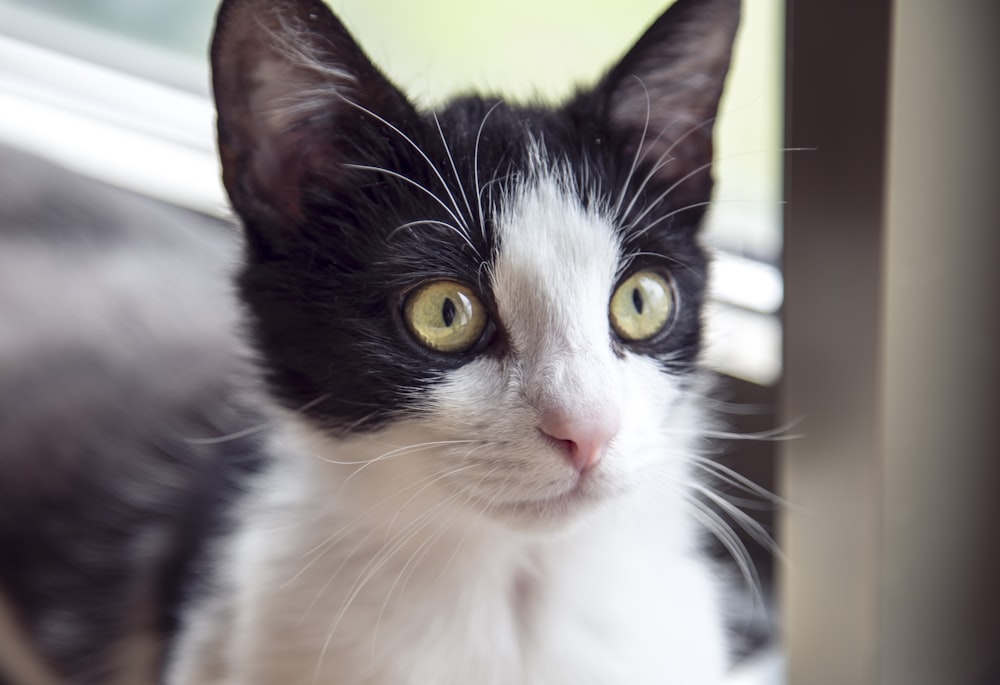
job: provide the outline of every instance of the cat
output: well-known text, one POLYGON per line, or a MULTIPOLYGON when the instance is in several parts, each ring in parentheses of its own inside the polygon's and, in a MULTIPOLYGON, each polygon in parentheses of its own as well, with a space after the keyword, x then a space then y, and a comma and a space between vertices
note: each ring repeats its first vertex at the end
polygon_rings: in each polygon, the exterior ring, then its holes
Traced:
POLYGON ((459 97, 432 112, 421 111, 375 67, 338 18, 319 0, 224 0, 218 13, 211 55, 223 180, 243 230, 243 256, 236 283, 255 371, 245 371, 235 351, 232 376, 259 379, 243 393, 228 386, 215 401, 249 405, 216 439, 184 444, 223 450, 212 478, 220 490, 201 493, 186 522, 204 521, 176 559, 160 634, 166 645, 155 666, 168 685, 403 684, 721 683, 729 662, 722 577, 703 551, 702 528, 718 523, 701 498, 699 445, 710 429, 707 376, 698 366, 708 261, 698 236, 712 192, 712 130, 740 15, 739 0, 677 0, 602 79, 555 107, 482 96, 459 97))
POLYGON ((282 419, 272 440, 273 464, 257 481, 209 598, 189 614, 167 682, 183 683, 716 683, 726 670, 726 647, 717 582, 698 550, 690 459, 706 426, 697 363, 707 264, 697 235, 711 192, 712 129, 740 11, 734 0, 681 0, 669 8, 595 87, 581 91, 560 107, 515 106, 498 97, 464 96, 431 113, 420 112, 369 60, 341 22, 319 1, 226 0, 220 10, 211 54, 224 182, 246 232, 246 261, 238 280, 267 389, 282 419))

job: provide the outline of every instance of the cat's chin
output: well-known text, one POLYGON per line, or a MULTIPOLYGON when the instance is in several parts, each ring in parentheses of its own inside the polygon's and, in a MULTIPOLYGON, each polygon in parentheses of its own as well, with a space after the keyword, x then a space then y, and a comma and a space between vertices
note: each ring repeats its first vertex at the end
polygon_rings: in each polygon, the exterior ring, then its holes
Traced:
POLYGON ((604 506, 614 497, 614 493, 587 478, 582 478, 565 491, 546 497, 507 501, 492 501, 484 507, 485 513, 497 522, 516 530, 532 533, 557 533, 574 528, 604 506))

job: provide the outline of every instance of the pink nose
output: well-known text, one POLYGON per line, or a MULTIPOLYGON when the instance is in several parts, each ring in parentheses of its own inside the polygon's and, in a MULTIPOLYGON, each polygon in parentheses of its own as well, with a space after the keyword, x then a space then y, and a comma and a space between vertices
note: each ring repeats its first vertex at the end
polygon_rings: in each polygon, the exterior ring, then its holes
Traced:
POLYGON ((605 453, 612 438, 618 433, 620 426, 620 417, 617 409, 606 409, 596 416, 583 416, 562 410, 546 410, 542 415, 539 426, 542 432, 563 444, 567 459, 580 473, 584 473, 596 466, 605 453))

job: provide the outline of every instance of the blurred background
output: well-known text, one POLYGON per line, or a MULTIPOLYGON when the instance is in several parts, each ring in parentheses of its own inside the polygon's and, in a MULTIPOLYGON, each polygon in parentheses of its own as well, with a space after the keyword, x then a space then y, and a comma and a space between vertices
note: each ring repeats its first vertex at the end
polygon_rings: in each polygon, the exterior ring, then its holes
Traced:
MULTIPOLYGON (((998 104, 1000 17, 995 0, 845 0, 833 4, 798 0, 746 0, 733 71, 718 122, 717 203, 710 217, 708 239, 716 253, 708 364, 727 378, 726 401, 740 409, 728 418, 739 433, 765 433, 778 427, 797 437, 786 441, 744 440, 725 446, 727 464, 782 494, 791 504, 774 519, 766 509, 757 516, 778 538, 789 559, 774 568, 761 546, 749 540, 768 590, 777 588, 780 619, 761 640, 773 644, 783 634, 782 658, 765 649, 760 668, 742 675, 746 683, 987 685, 1000 682, 1000 619, 998 547, 1000 450, 997 446, 1000 255, 998 104)), ((211 0, 0 0, 0 141, 103 183, 214 219, 229 220, 214 151, 214 116, 208 96, 207 48, 215 7, 211 0)), ((428 107, 459 90, 496 90, 521 98, 554 100, 596 79, 667 5, 663 0, 510 0, 500 4, 449 0, 335 0, 330 3, 373 58, 395 82, 428 107)))

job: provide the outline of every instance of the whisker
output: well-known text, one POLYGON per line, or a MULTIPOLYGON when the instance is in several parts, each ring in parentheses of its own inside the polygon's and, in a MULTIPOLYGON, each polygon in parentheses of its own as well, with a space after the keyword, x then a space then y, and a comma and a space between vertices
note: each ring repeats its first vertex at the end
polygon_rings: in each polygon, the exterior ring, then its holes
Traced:
MULTIPOLYGON (((694 176, 712 167, 719 160, 712 160, 696 167, 682 176, 654 199, 634 220, 630 222, 626 230, 630 230, 638 224, 678 187, 694 176)), ((640 231, 638 235, 642 235, 646 231, 640 231)))
MULTIPOLYGON (((752 155, 762 154, 760 150, 752 150, 734 153, 719 157, 695 168, 676 181, 667 189, 646 206, 640 214, 628 223, 623 230, 628 231, 634 228, 651 212, 655 210, 670 193, 693 176, 713 166, 730 160, 752 155)), ((641 187, 644 188, 647 182, 653 178, 658 171, 671 160, 659 163, 654 167, 641 187)), ((692 204, 674 212, 697 207, 704 204, 719 205, 723 200, 714 200, 707 203, 692 204)), ((781 148, 782 152, 809 151, 809 148, 781 148)), ((647 231, 649 227, 644 227, 639 236, 647 231)), ((636 193, 642 193, 640 188, 636 193)))
POLYGON ((449 223, 437 220, 415 220, 399 225, 391 231, 386 240, 392 240, 398 232, 418 226, 424 225, 441 227, 449 230, 455 233, 471 246, 467 236, 459 229, 449 223))
MULTIPOLYGON (((438 581, 453 561, 461 547, 464 543, 473 527, 467 526, 449 558, 442 566, 434 582, 438 581)), ((481 506, 476 518, 476 522, 480 521, 488 510, 496 500, 499 495, 499 493, 508 481, 509 475, 494 493, 490 500, 481 506)), ((477 487, 494 475, 496 471, 500 469, 500 465, 496 465, 481 477, 478 482, 477 487)), ((466 504, 470 504, 475 500, 470 488, 470 493, 465 499, 466 504)), ((403 586, 405 589, 405 582, 403 586)))
POLYGON ((621 213, 621 208, 625 198, 625 194, 632 179, 642 155, 650 121, 651 113, 651 102, 648 90, 641 78, 637 76, 633 76, 643 89, 645 95, 646 105, 646 114, 642 134, 631 163, 629 171, 623 184, 613 211, 613 215, 618 217, 625 216, 629 213, 637 200, 645 183, 640 188, 638 192, 633 195, 633 198, 624 214, 621 213))
MULTIPOLYGON (((702 201, 704 202, 691 203, 682 207, 675 209, 645 225, 636 234, 638 237, 644 235, 650 231, 657 225, 683 212, 701 207, 705 207, 715 205, 716 201, 702 201)), ((645 214, 644 212, 635 222, 630 223, 626 230, 631 230, 645 214)))
MULTIPOLYGON (((292 583, 317 562, 350 532, 360 526, 361 522, 393 500, 410 490, 418 487, 433 476, 427 476, 409 484, 379 501, 344 524, 332 534, 300 556, 299 560, 314 556, 302 568, 283 585, 287 586, 292 583)), ((341 564, 334 571, 304 613, 300 620, 304 620, 329 585, 343 567, 375 532, 378 527, 372 526, 368 533, 364 536, 344 558, 341 564)))
POLYGON ((208 438, 185 438, 184 442, 191 445, 215 445, 244 438, 264 431, 272 426, 272 422, 268 421, 242 430, 219 436, 208 438))
POLYGON ((786 563, 787 559, 775 540, 764 528, 759 522, 755 520, 724 497, 715 492, 711 488, 700 485, 693 485, 694 489, 712 502, 728 515, 738 525, 759 544, 784 563, 786 563))
POLYGON ((404 509, 412 503, 414 499, 431 487, 442 480, 452 477, 456 474, 476 466, 475 464, 467 464, 443 473, 427 482, 424 486, 411 495, 409 499, 401 505, 386 527, 387 531, 393 528, 398 518, 402 513, 404 509))
MULTIPOLYGON (((419 145, 397 127, 382 117, 368 109, 360 105, 349 100, 344 100, 350 105, 375 119, 387 127, 398 135, 416 151, 427 164, 440 182, 455 210, 459 211, 458 205, 446 181, 436 166, 429 157, 419 145)), ((468 226, 461 218, 453 214, 449 212, 456 221, 468 232, 468 226)))
POLYGON ((473 443, 477 441, 471 440, 449 440, 447 441, 431 441, 398 447, 373 458, 350 461, 340 461, 324 457, 318 454, 312 454, 315 458, 330 464, 339 465, 355 466, 360 464, 365 466, 380 461, 414 451, 436 446, 473 443))
MULTIPOLYGON (((192 445, 214 445, 240 439, 266 430, 273 425, 273 421, 264 421, 266 422, 224 435, 205 438, 185 438, 185 442, 192 445)), ((328 393, 320 396, 302 405, 295 412, 303 412, 313 408, 330 397, 328 393)))
MULTIPOLYGON (((300 558, 316 553, 316 556, 306 564, 295 575, 292 580, 300 576, 310 567, 326 555, 346 534, 360 525, 361 521, 401 495, 430 481, 437 481, 455 471, 441 474, 432 474, 401 488, 355 517, 322 542, 300 558)), ((366 542, 382 527, 378 525, 372 525, 366 533, 343 558, 340 564, 329 576, 301 617, 300 621, 305 619, 335 579, 366 542)), ((419 521, 431 511, 443 505, 440 501, 437 505, 419 515, 392 538, 383 543, 382 550, 419 521)), ((364 573, 377 558, 377 556, 367 563, 360 573, 364 573)), ((404 502, 403 509, 413 499, 404 502)))
POLYGON ((371 579, 411 540, 426 528, 442 510, 453 502, 457 495, 453 495, 442 500, 419 515, 385 543, 380 550, 360 571, 358 577, 349 589, 340 609, 334 617, 327 632, 317 665, 317 675, 332 638, 351 605, 371 579))
POLYGON ((435 447, 450 445, 465 444, 475 443, 477 441, 471 440, 454 440, 450 441, 434 441, 411 445, 391 451, 373 459, 369 460, 363 464, 346 478, 341 485, 342 489, 363 470, 373 464, 392 458, 426 450, 435 447))
POLYGON ((635 259, 642 256, 648 256, 660 259, 664 259, 677 265, 691 272, 697 276, 700 275, 691 266, 671 256, 653 252, 643 251, 629 252, 623 260, 623 266, 618 270, 624 273, 635 259))
POLYGON ((732 531, 720 515, 695 498, 685 494, 685 500, 692 505, 691 514, 698 522, 724 546, 736 564, 757 606, 763 608, 765 604, 761 581, 746 547, 736 534, 732 531))
MULTIPOLYGON (((300 558, 304 559, 312 555, 318 555, 293 576, 289 583, 297 578, 324 555, 338 540, 343 534, 361 520, 380 508, 393 499, 433 478, 429 476, 408 485, 372 506, 354 518, 328 537, 303 554, 300 558)), ((409 454, 436 446, 476 442, 469 440, 457 440, 455 441, 439 441, 416 444, 396 449, 372 459, 355 462, 338 462, 326 459, 314 454, 313 456, 329 463, 340 465, 353 465, 360 464, 359 468, 352 472, 339 486, 338 492, 344 488, 360 471, 371 464, 383 459, 409 454)))
POLYGON ((702 435, 708 438, 731 440, 741 440, 771 442, 782 442, 802 439, 803 435, 786 433, 790 428, 798 422, 796 421, 788 424, 771 429, 755 432, 740 433, 710 429, 702 431, 702 435))
MULTIPOLYGON (((402 598, 407 584, 419 565, 430 550, 443 536, 448 530, 448 525, 440 525, 437 530, 426 538, 409 557, 400 570, 392 584, 386 593, 372 632, 371 641, 371 657, 374 662, 378 630, 385 611, 398 585, 397 601, 402 598)), ((457 493, 448 498, 454 503, 459 498, 457 493)), ((453 520, 459 513, 455 511, 449 520, 453 520)), ((472 500, 468 495, 465 499, 466 503, 472 500)), ((461 537, 464 541, 465 534, 461 537)), ((450 559, 454 557, 454 553, 450 559)))
POLYGON ((473 212, 466 193, 464 185, 461 180, 454 157, 445 137, 438 117, 436 112, 432 112, 432 116, 447 157, 454 175, 455 180, 461 194, 470 219, 471 220, 473 216, 473 212))
MULTIPOLYGON (((619 215, 622 219, 631 212, 636 202, 652 179, 656 177, 657 173, 674 159, 670 156, 679 144, 698 131, 714 122, 716 118, 709 118, 691 127, 681 135, 677 137, 657 159, 655 164, 643 179, 633 195, 633 199, 624 214, 619 215)), ((666 133, 669 124, 662 129, 652 143, 658 142, 666 133)), ((637 221, 632 221, 629 226, 634 226, 637 221)), ((659 200, 653 204, 658 204, 659 200)))
POLYGON ((499 99, 495 104, 491 106, 484 116, 477 131, 474 147, 473 161, 474 181, 476 190, 477 202, 477 207, 481 232, 485 241, 485 218, 483 213, 482 200, 482 189, 480 184, 479 171, 479 152, 481 139, 487 120, 490 116, 504 101, 499 99))
MULTIPOLYGON (((400 173, 385 168, 359 164, 349 163, 342 165, 347 168, 364 171, 368 171, 385 174, 391 177, 409 184, 424 192, 440 205, 449 216, 458 224, 464 224, 463 220, 442 200, 434 193, 421 184, 400 173)), ((461 229, 455 228, 454 230, 462 236, 467 245, 477 254, 480 253, 468 237, 467 230, 464 233, 461 229)))
POLYGON ((757 495, 766 501, 784 508, 790 508, 791 504, 779 496, 732 469, 709 459, 697 457, 691 460, 692 465, 708 473, 713 477, 746 493, 757 495))

